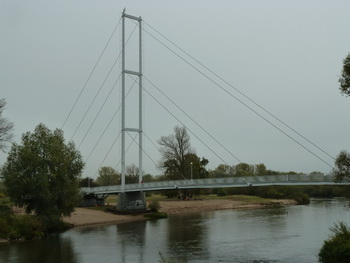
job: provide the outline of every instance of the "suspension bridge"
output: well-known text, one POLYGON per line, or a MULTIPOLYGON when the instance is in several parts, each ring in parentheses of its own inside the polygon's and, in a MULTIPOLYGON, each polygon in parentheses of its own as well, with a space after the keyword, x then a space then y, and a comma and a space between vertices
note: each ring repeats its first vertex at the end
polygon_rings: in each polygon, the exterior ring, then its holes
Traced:
MULTIPOLYGON (((118 136, 121 135, 121 185, 80 188, 86 199, 100 199, 110 194, 118 194, 118 202, 117 209, 124 210, 132 203, 136 201, 140 201, 145 205, 145 192, 152 191, 179 189, 219 188, 232 187, 237 187, 279 185, 335 185, 334 178, 330 175, 277 175, 215 178, 169 181, 149 182, 143 183, 143 154, 145 153, 149 156, 143 148, 143 134, 144 136, 142 113, 142 94, 145 92, 153 97, 142 87, 143 79, 150 80, 142 74, 142 29, 142 18, 126 14, 124 9, 122 16, 122 70, 120 75, 122 84, 121 99, 121 131, 118 136), (139 172, 137 184, 125 184, 126 162, 126 133, 130 136, 129 132, 136 134, 132 141, 138 136, 138 168, 139 172), (128 41, 125 36, 125 19, 132 20, 139 29, 138 58, 136 70, 130 70, 127 66, 125 52, 125 48, 128 41), (126 75, 134 80, 134 85, 138 83, 138 105, 131 110, 138 113, 138 119, 132 127, 126 120, 127 111, 131 109, 126 107, 126 100, 128 93, 126 90, 126 75)), ((304 149, 329 166, 332 167, 329 163, 316 154, 252 108, 233 95, 221 85, 190 64, 189 65, 223 91, 236 100, 265 121, 304 149)), ((330 157, 334 158, 268 111, 224 80, 197 60, 194 60, 225 83, 235 90, 249 101, 312 145, 330 157)), ((211 135, 191 117, 173 102, 171 102, 189 118, 236 160, 241 161, 235 156, 222 144, 211 135)), ((170 112, 166 107, 162 105, 172 116, 182 124, 184 124, 170 112)), ((211 150, 203 141, 190 131, 195 137, 211 150)), ((75 105, 74 104, 72 109, 63 125, 64 126, 75 105)), ((218 158, 225 162, 217 153, 213 152, 218 158)), ((181 57, 180 57, 184 62, 189 63, 181 57)), ((184 53, 194 59, 191 55, 184 53)), ((84 141, 86 135, 80 144, 84 141)))
MULTIPOLYGON (((173 181, 164 181, 130 184, 126 184, 124 189, 121 185, 116 185, 96 187, 87 187, 81 188, 82 194, 86 197, 95 198, 94 202, 97 200, 102 200, 111 194, 136 193, 141 193, 149 191, 174 190, 189 189, 221 188, 250 187, 275 186, 289 186, 312 185, 349 185, 349 182, 336 183, 333 175, 313 174, 306 175, 304 174, 287 174, 285 175, 247 176, 243 177, 204 178, 200 179, 177 180, 173 181)), ((138 208, 138 206, 143 204, 145 200, 139 199, 132 199, 124 205, 130 209, 130 210, 138 208), (137 207, 134 207, 135 201, 137 201, 137 207)))

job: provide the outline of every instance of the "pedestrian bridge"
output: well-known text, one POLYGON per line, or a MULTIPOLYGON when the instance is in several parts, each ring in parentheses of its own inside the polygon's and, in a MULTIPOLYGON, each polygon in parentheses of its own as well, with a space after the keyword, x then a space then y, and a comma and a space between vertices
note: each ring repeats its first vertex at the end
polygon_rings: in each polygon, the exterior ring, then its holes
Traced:
POLYGON ((125 184, 125 190, 122 189, 121 185, 117 185, 96 187, 87 187, 81 188, 81 192, 87 195, 101 195, 116 194, 124 192, 135 192, 158 191, 164 190, 185 189, 216 188, 239 187, 245 187, 250 186, 252 187, 278 185, 349 185, 349 182, 343 183, 335 183, 333 175, 319 175, 321 174, 314 175, 295 174, 291 175, 275 175, 257 176, 235 177, 212 178, 202 179, 194 179, 170 181, 162 181, 142 183, 130 184, 125 184))

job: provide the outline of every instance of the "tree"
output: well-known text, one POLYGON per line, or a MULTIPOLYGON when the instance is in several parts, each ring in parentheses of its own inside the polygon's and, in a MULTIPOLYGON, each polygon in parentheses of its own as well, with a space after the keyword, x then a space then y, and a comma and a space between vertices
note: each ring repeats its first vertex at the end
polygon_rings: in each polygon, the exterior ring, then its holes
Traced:
POLYGON ((236 175, 239 176, 250 176, 254 174, 254 166, 252 165, 250 165, 246 163, 241 163, 237 164, 235 168, 236 170, 236 175))
POLYGON ((204 178, 208 178, 208 173, 205 167, 209 162, 206 158, 202 157, 203 158, 199 158, 196 154, 192 153, 189 153, 184 156, 184 169, 185 167, 184 177, 188 179, 192 177, 192 179, 204 178))
POLYGON ((93 180, 95 179, 88 177, 84 177, 86 178, 81 178, 79 181, 79 187, 96 187, 99 185, 93 180))
POLYGON ((350 180, 350 154, 346 151, 344 150, 340 152, 335 161, 335 167, 332 172, 335 177, 335 181, 337 182, 348 181, 350 180))
POLYGON ((189 154, 194 154, 193 150, 190 143, 190 137, 185 127, 175 126, 174 130, 174 134, 167 136, 162 136, 158 142, 161 146, 160 151, 162 158, 160 166, 162 168, 165 170, 165 174, 172 180, 183 179, 190 171, 186 165, 186 156, 189 154))
POLYGON ((345 96, 350 96, 350 54, 348 54, 348 55, 343 61, 343 65, 342 74, 340 78, 339 79, 340 86, 339 88, 342 94, 347 95, 345 96))
POLYGON ((220 164, 213 170, 209 171, 210 177, 215 178, 230 177, 235 175, 235 166, 230 166, 226 164, 220 164))
POLYGON ((139 169, 135 164, 131 164, 126 167, 126 173, 125 180, 126 184, 137 183, 139 182, 139 169))
POLYGON ((145 182, 152 182, 156 181, 156 178, 150 174, 146 174, 143 176, 143 180, 142 178, 143 182, 147 183, 145 182))
POLYGON ((258 175, 265 175, 267 174, 267 170, 266 166, 262 163, 255 165, 255 174, 258 175))
POLYGON ((22 207, 25 207, 27 213, 35 212, 42 222, 48 228, 55 227, 61 220, 62 216, 68 216, 74 211, 74 207, 80 199, 79 187, 78 185, 82 170, 84 166, 80 153, 75 149, 75 145, 71 142, 65 144, 62 130, 57 129, 51 132, 44 124, 39 124, 35 129, 33 133, 28 132, 22 135, 22 144, 20 145, 13 143, 2 172, 8 193, 13 202, 22 207))
POLYGON ((11 142, 13 138, 13 133, 12 135, 13 127, 13 123, 12 123, 6 118, 2 115, 4 108, 5 110, 6 103, 5 99, 0 99, 0 150, 4 152, 4 151, 6 148, 7 144, 11 142))
POLYGON ((333 233, 328 240, 324 241, 324 243, 318 254, 319 262, 324 263, 345 263, 349 262, 350 254, 350 230, 346 224, 342 222, 338 224, 334 224, 336 225, 330 229, 333 233))
POLYGON ((96 178, 96 182, 99 186, 103 186, 114 185, 120 184, 120 176, 117 171, 113 168, 108 166, 104 166, 99 169, 99 175, 97 179, 96 178))

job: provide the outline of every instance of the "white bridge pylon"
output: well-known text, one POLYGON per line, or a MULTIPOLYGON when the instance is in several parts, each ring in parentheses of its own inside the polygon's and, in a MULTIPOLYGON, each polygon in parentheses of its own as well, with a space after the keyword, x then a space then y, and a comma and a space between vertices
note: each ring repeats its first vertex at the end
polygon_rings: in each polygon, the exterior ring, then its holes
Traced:
POLYGON ((142 23, 142 18, 126 14, 124 8, 122 15, 122 80, 122 102, 121 121, 122 119, 121 128, 121 188, 121 192, 125 192, 125 185, 126 162, 126 157, 125 136, 126 132, 134 132, 138 133, 139 141, 138 146, 139 144, 139 183, 141 183, 143 175, 143 171, 142 144, 143 146, 142 113, 142 23), (139 89, 139 106, 138 111, 139 115, 138 128, 130 127, 126 127, 125 121, 126 119, 126 100, 125 83, 125 79, 126 75, 134 75, 138 77, 139 89), (139 53, 138 66, 138 72, 126 69, 126 53, 125 49, 126 45, 125 30, 125 19, 137 21, 139 30, 139 45, 138 49, 139 53))

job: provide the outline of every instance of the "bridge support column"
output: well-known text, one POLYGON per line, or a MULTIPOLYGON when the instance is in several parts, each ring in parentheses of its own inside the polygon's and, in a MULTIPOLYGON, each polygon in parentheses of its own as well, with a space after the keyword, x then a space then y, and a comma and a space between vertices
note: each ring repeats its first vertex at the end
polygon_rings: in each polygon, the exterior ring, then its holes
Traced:
POLYGON ((125 192, 123 193, 119 193, 118 196, 117 208, 116 206, 117 211, 128 211, 143 210, 147 210, 147 206, 146 202, 145 193, 143 192, 125 192))

